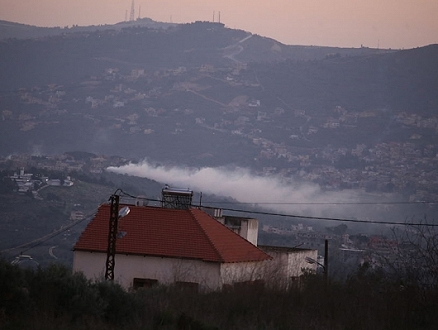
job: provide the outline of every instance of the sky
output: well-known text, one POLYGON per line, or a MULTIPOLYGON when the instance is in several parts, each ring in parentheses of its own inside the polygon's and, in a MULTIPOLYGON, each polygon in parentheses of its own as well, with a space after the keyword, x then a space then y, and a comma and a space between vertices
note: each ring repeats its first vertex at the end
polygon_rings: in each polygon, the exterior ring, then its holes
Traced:
MULTIPOLYGON (((438 0, 257 0, 135 0, 135 17, 147 17, 160 22, 186 23, 199 21, 218 21, 220 11, 220 20, 226 27, 240 29, 274 39, 286 44, 349 47, 361 47, 406 49, 438 43, 438 0)), ((132 0, 0 0, 0 19, 15 22, 39 26, 57 26, 113 24, 124 20, 127 12, 129 17, 132 0)))

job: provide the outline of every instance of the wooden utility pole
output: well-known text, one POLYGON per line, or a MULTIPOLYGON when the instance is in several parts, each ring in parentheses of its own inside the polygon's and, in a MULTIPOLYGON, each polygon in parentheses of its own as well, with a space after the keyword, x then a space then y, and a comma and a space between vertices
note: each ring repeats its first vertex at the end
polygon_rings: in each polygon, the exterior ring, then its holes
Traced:
POLYGON ((324 278, 326 286, 327 286, 328 282, 328 270, 329 272, 328 263, 328 241, 329 240, 325 239, 325 246, 324 263, 324 278))

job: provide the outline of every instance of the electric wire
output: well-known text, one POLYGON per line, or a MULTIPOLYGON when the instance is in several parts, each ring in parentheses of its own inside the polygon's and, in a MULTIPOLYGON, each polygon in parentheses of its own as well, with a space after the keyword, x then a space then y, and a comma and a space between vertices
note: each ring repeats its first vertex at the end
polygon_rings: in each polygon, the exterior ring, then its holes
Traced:
POLYGON ((56 230, 46 235, 28 242, 21 244, 17 246, 5 249, 0 251, 0 253, 3 253, 12 251, 24 248, 20 253, 21 254, 35 247, 40 245, 45 242, 61 234, 82 222, 92 217, 92 215, 83 218, 75 221, 56 230))
MULTIPOLYGON (((372 224, 395 225, 412 226, 438 227, 438 224, 426 223, 402 222, 396 222, 376 220, 369 220, 351 219, 341 218, 323 217, 309 216, 299 215, 295 215, 283 213, 266 212, 260 211, 251 211, 238 209, 226 208, 220 208, 223 210, 240 213, 245 213, 262 215, 279 216, 279 217, 296 218, 310 220, 338 221, 339 222, 363 223, 372 224)), ((215 209, 214 207, 202 206, 202 207, 211 209, 215 209)))
POLYGON ((438 204, 438 202, 424 201, 418 201, 410 202, 406 201, 390 202, 233 202, 227 201, 229 202, 208 202, 211 204, 229 204, 252 205, 417 205, 429 204, 428 205, 438 204))
MULTIPOLYGON (((300 215, 289 214, 285 213, 269 212, 228 208, 221 207, 221 211, 222 210, 239 213, 255 214, 260 215, 278 216, 279 217, 296 218, 310 220, 336 221, 339 222, 362 223, 373 224, 392 225, 409 226, 417 226, 434 227, 438 227, 438 224, 429 223, 411 222, 398 222, 375 220, 347 219, 348 218, 321 217, 300 215)), ((131 198, 142 199, 153 202, 162 202, 159 200, 142 197, 134 196, 125 192, 121 189, 119 189, 122 194, 131 198)), ((217 207, 205 205, 196 205, 192 204, 191 207, 200 207, 210 209, 217 209, 217 207)), ((251 205, 258 204, 256 203, 251 203, 251 205)))
MULTIPOLYGON (((357 223, 376 224, 387 225, 410 226, 438 227, 438 224, 422 222, 396 222, 376 220, 367 220, 329 217, 324 217, 310 216, 273 212, 268 212, 252 210, 247 210, 232 208, 227 208, 221 207, 221 210, 239 213, 273 216, 298 219, 313 220, 331 221, 353 223, 357 223)), ((2 253, 16 250, 27 246, 21 253, 25 252, 41 244, 79 224, 85 220, 89 219, 93 216, 90 215, 65 226, 49 234, 29 242, 22 244, 18 246, 6 249, 0 251, 2 253)), ((374 205, 385 204, 437 204, 434 202, 413 202, 371 203, 317 203, 242 203, 236 202, 233 204, 243 204, 260 205, 264 204, 285 205, 323 205, 332 204, 336 205, 351 204, 370 204, 374 205)), ((161 200, 135 196, 126 192, 119 188, 112 194, 114 195, 119 194, 126 197, 145 200, 149 202, 162 202, 161 200)), ((205 205, 198 205, 192 204, 191 207, 201 207, 207 209, 217 209, 217 207, 205 205)), ((210 204, 215 204, 215 202, 210 202, 210 204)), ((220 204, 227 204, 226 202, 220 204)))

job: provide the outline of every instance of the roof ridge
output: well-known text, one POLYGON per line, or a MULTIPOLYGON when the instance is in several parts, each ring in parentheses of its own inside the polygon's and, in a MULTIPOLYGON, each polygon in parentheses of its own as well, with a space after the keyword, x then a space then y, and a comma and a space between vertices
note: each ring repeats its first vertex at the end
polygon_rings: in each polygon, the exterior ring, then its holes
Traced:
MULTIPOLYGON (((192 217, 195 221, 196 225, 199 227, 209 243, 213 248, 219 258, 219 259, 221 262, 225 262, 225 260, 223 256, 220 252, 216 245, 211 239, 209 235, 207 233, 204 227, 204 226, 201 225, 198 218, 192 211, 196 209, 196 210, 200 210, 196 208, 191 208, 188 210, 192 217)), ((212 218, 212 220, 216 220, 208 214, 205 214, 212 218)))
POLYGON ((226 258, 221 254, 219 249, 218 249, 216 244, 211 239, 205 231, 204 227, 200 225, 200 224, 196 216, 196 215, 193 214, 192 210, 196 210, 203 213, 203 214, 207 216, 212 220, 213 220, 215 224, 227 231, 231 234, 238 240, 240 240, 249 246, 256 249, 257 250, 261 253, 265 255, 269 258, 272 259, 272 257, 256 245, 253 244, 243 237, 235 232, 230 228, 216 219, 216 218, 198 208, 192 208, 188 210, 190 211, 190 213, 194 216, 197 223, 213 247, 220 257, 222 261, 226 262, 225 261, 226 258))

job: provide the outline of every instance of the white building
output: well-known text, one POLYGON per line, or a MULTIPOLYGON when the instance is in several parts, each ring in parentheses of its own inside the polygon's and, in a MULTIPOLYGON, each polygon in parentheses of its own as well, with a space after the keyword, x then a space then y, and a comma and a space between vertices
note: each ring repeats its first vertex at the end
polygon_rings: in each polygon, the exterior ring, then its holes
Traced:
MULTIPOLYGON (((223 285, 256 280, 263 277, 263 262, 271 259, 271 257, 246 240, 239 236, 204 212, 196 208, 184 209, 171 209, 158 207, 129 205, 131 212, 119 222, 119 237, 116 243, 116 252, 114 272, 114 279, 126 288, 151 285, 155 283, 168 284, 176 283, 183 286, 197 287, 201 290, 214 290, 221 289, 223 285)), ((110 205, 102 205, 79 239, 74 248, 73 271, 81 271, 88 279, 102 279, 105 273, 109 225, 110 205)))
MULTIPOLYGON (((159 284, 173 284, 205 291, 217 290, 227 287, 255 281, 261 281, 267 284, 275 279, 275 284, 283 283, 287 286, 289 282, 302 274, 302 268, 314 268, 314 265, 304 264, 306 256, 317 259, 317 250, 277 249, 267 247, 257 248, 258 223, 256 219, 225 217, 216 212, 217 219, 200 209, 182 205, 186 196, 178 196, 173 202, 163 197, 163 207, 136 205, 129 205, 130 213, 119 220, 114 270, 114 280, 126 288, 134 288, 159 284)), ((100 206, 95 216, 85 229, 74 247, 73 269, 84 273, 87 278, 99 280, 105 278, 110 212, 110 205, 105 204, 100 206)))

